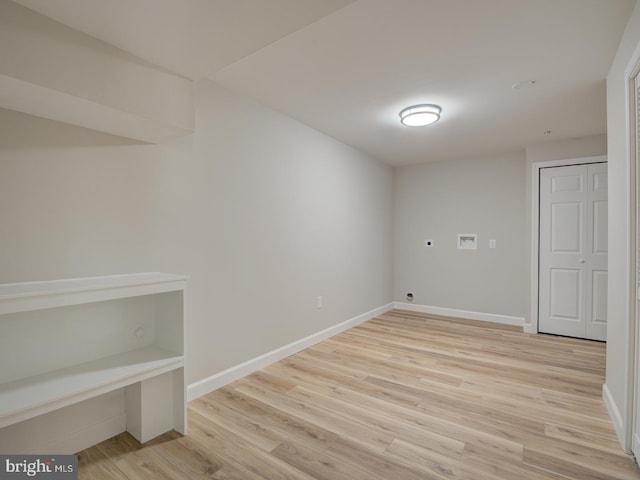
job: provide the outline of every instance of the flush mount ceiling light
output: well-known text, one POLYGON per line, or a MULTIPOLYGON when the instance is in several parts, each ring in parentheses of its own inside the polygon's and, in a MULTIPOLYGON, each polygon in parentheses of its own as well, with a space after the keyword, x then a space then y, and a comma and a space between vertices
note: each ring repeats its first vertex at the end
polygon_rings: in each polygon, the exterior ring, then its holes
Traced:
POLYGON ((412 127, 421 126, 426 126, 437 122, 440 118, 440 114, 442 110, 440 106, 432 104, 421 104, 408 107, 402 110, 399 114, 403 125, 412 127))

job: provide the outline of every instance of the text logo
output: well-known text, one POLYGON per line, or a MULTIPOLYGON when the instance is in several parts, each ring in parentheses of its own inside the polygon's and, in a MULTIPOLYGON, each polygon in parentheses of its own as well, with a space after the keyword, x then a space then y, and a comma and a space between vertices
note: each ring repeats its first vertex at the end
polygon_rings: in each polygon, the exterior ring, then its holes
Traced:
POLYGON ((68 480, 77 480, 77 471, 78 463, 76 455, 0 455, 0 480, 27 479, 68 480))

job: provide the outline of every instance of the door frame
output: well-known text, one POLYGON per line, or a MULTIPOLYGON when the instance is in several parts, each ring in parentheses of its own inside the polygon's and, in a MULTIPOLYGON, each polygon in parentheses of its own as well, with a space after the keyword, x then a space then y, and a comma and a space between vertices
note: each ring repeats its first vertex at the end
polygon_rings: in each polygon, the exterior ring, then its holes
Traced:
POLYGON ((607 162, 607 155, 601 155, 599 156, 594 156, 547 161, 532 162, 531 167, 531 263, 531 294, 530 292, 531 323, 525 326, 525 333, 538 333, 539 319, 539 241, 540 219, 539 211, 540 209, 540 169, 545 168, 589 164, 607 162))
POLYGON ((638 108, 639 102, 637 80, 640 76, 640 60, 636 56, 635 65, 628 73, 629 122, 628 126, 629 144, 629 179, 631 184, 629 190, 629 213, 630 217, 629 240, 629 257, 630 263, 633 267, 630 280, 629 325, 629 352, 627 369, 627 417, 628 421, 626 425, 621 425, 623 432, 623 448, 636 457, 640 451, 640 432, 636 431, 640 409, 640 387, 637 380, 638 371, 636 366, 640 360, 640 313, 638 309, 638 302, 640 298, 640 265, 637 256, 640 246, 640 213, 637 204, 640 193, 640 154, 638 142, 639 134, 638 119, 640 115, 638 108))

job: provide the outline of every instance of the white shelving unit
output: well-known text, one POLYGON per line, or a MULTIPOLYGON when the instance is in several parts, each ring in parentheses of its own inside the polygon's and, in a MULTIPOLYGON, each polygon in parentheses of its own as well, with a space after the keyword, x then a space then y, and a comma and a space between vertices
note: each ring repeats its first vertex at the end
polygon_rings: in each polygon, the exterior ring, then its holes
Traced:
POLYGON ((160 273, 137 274, 0 285, 0 439, 7 427, 118 389, 124 389, 126 429, 142 443, 171 429, 186 435, 186 396, 184 366, 184 293, 187 277, 160 273))

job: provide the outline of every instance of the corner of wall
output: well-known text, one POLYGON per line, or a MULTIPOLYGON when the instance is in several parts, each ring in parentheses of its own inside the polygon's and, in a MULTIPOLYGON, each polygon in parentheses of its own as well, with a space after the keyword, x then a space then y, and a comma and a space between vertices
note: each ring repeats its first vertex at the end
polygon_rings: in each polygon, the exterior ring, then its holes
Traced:
POLYGON ((187 390, 187 401, 191 401, 253 373, 265 367, 290 356, 360 324, 393 309, 395 304, 390 303, 354 317, 343 322, 259 356, 206 378, 188 385, 187 390))
POLYGON ((425 305, 410 304, 397 301, 393 303, 393 308, 428 314, 453 317, 501 324, 525 327, 524 318, 520 317, 462 310, 425 305))
POLYGON ((606 408, 612 421, 614 428, 622 447, 626 453, 630 453, 630 446, 625 444, 624 440, 625 436, 625 430, 621 413, 606 383, 602 386, 602 397, 606 408))

